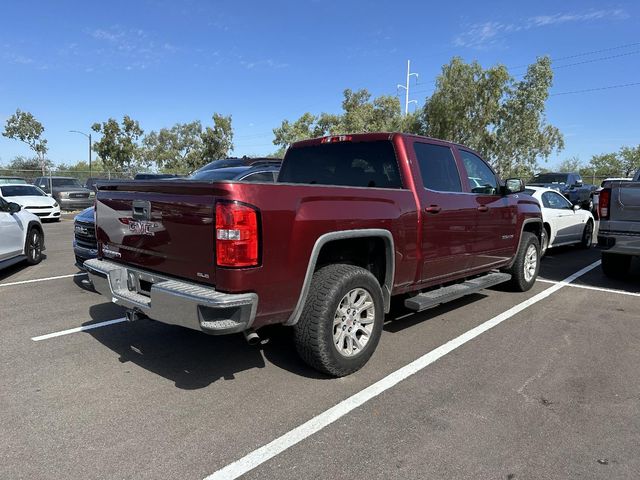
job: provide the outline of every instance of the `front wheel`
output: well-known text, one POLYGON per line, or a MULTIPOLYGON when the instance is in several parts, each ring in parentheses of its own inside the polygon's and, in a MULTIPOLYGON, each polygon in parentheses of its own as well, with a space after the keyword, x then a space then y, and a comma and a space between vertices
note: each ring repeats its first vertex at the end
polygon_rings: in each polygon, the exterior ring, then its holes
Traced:
POLYGON ((532 232, 523 232, 519 248, 512 266, 505 271, 513 276, 508 285, 512 290, 523 292, 528 291, 534 284, 537 278, 540 266, 540 247, 538 239, 532 232))
POLYGON ((27 257, 27 263, 30 265, 34 265, 38 264, 42 260, 43 240, 43 234, 39 229, 32 227, 28 232, 25 244, 25 254, 27 257))
POLYGON ((301 317, 294 328, 294 336, 297 350, 302 359, 312 367, 324 373, 338 377, 348 375, 362 368, 373 354, 381 335, 384 318, 382 290, 376 278, 367 270, 356 266, 340 264, 323 267, 314 274, 308 296, 301 317))

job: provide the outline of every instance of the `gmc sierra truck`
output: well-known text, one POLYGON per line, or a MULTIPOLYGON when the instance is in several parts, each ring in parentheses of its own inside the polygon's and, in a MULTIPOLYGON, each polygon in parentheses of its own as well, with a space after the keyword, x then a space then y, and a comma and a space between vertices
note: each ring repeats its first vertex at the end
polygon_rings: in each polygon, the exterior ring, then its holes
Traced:
POLYGON ((598 246, 602 251, 602 269, 607 276, 615 278, 623 278, 628 274, 633 256, 640 256, 640 169, 634 177, 634 181, 614 181, 606 184, 600 192, 598 205, 600 220, 598 235, 598 246))
POLYGON ((516 291, 527 291, 536 282, 542 226, 539 203, 524 193, 521 179, 502 181, 478 154, 463 146, 430 138, 396 133, 375 133, 326 137, 294 143, 286 153, 277 183, 246 183, 234 181, 190 181, 186 180, 112 183, 99 186, 96 205, 98 257, 84 263, 96 290, 127 309, 128 319, 148 318, 216 335, 243 332, 250 343, 259 339, 256 329, 273 324, 292 326, 298 353, 309 365, 330 375, 343 376, 362 368, 377 346, 392 297, 399 297, 409 309, 420 311, 503 282, 516 291))

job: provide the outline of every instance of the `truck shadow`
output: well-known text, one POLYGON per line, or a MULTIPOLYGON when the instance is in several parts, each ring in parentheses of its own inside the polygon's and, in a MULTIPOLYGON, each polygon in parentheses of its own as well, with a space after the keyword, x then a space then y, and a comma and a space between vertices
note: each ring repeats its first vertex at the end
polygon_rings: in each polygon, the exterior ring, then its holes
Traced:
MULTIPOLYGON (((249 346, 241 334, 218 336, 212 336, 182 327, 168 325, 150 320, 141 320, 133 323, 128 322, 103 328, 90 329, 86 332, 103 345, 118 354, 120 363, 131 362, 144 369, 172 381, 177 388, 188 390, 204 388, 219 380, 234 380, 236 374, 247 370, 265 368, 265 359, 277 366, 298 375, 311 378, 329 378, 318 373, 305 365, 298 357, 287 328, 269 328, 264 331, 263 338, 268 335, 263 344, 256 346, 249 346)), ((87 324, 124 317, 124 309, 111 303, 104 303, 91 307, 90 312, 92 321, 87 324)))

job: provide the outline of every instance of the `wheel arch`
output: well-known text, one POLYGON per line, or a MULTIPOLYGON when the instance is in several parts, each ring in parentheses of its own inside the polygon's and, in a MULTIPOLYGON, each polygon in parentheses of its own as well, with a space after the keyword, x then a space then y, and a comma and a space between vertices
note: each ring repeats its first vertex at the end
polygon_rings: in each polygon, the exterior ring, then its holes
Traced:
MULTIPOLYGON (((318 238, 313 247, 309 260, 301 291, 294 309, 285 325, 295 325, 298 321, 302 312, 310 287, 313 275, 318 267, 322 267, 323 258, 332 258, 325 253, 327 248, 340 242, 356 240, 366 241, 370 240, 381 241, 384 248, 384 258, 383 273, 372 271, 378 280, 382 290, 384 305, 384 311, 388 312, 390 308, 392 287, 395 271, 395 252, 393 236, 388 230, 380 229, 362 229, 360 230, 346 230, 326 233, 318 238)), ((340 263, 350 263, 348 260, 340 263)), ((352 264, 359 265, 356 261, 352 264)))

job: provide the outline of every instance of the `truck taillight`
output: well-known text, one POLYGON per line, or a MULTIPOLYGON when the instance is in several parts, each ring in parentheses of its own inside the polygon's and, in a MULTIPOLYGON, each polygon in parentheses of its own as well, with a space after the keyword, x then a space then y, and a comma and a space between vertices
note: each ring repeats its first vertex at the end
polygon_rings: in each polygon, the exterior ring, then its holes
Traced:
POLYGON ((607 188, 600 191, 598 202, 598 211, 600 219, 608 219, 609 217, 610 210, 611 190, 607 188))
POLYGON ((258 213, 255 208, 240 203, 220 201, 216 203, 216 265, 223 267, 250 267, 259 265, 259 230, 258 213))
POLYGON ((352 141, 352 136, 350 135, 338 135, 334 136, 328 136, 324 137, 321 139, 321 143, 325 144, 326 143, 336 143, 341 142, 352 141))

